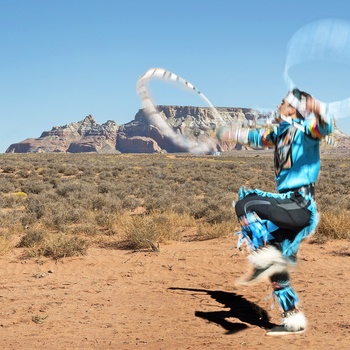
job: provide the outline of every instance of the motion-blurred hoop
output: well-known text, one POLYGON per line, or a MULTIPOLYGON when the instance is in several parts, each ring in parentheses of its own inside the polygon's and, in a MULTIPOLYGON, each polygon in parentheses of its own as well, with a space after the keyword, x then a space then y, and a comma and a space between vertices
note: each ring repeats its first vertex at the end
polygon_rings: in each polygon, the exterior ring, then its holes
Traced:
POLYGON ((151 79, 158 79, 167 82, 176 82, 190 91, 195 92, 210 108, 214 117, 213 124, 225 124, 220 114, 209 99, 205 95, 195 88, 195 86, 188 81, 171 72, 161 68, 151 68, 141 75, 136 84, 136 91, 141 100, 141 104, 144 111, 148 117, 150 123, 158 128, 163 132, 165 136, 170 138, 173 142, 185 150, 194 153, 200 153, 202 154, 214 151, 213 150, 208 143, 201 139, 201 131, 199 128, 193 127, 193 133, 194 139, 190 138, 185 134, 176 132, 166 121, 160 114, 150 94, 148 84, 151 79))

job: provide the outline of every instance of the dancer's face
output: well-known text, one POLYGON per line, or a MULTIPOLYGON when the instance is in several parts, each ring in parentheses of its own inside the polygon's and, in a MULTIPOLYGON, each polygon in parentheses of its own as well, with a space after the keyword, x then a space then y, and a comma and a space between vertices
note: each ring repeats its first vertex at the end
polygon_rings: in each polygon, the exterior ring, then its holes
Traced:
MULTIPOLYGON (((296 118, 296 109, 289 104, 286 99, 283 99, 281 103, 277 106, 277 110, 279 115, 282 115, 287 117, 296 118)), ((277 122, 283 121, 279 118, 277 118, 276 121, 279 121, 277 122)))

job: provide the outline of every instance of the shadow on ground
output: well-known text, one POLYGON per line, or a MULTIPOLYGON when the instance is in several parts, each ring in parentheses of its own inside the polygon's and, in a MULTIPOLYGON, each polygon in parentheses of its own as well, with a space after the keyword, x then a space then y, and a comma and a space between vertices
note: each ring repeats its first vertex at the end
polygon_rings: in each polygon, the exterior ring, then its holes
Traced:
POLYGON ((203 294, 204 293, 208 295, 219 303, 224 305, 222 307, 230 309, 226 311, 213 311, 209 312, 195 311, 195 315, 210 322, 218 324, 226 330, 226 334, 233 334, 248 328, 251 326, 257 326, 265 329, 269 329, 277 325, 270 322, 268 314, 265 310, 241 296, 236 294, 222 291, 216 291, 203 289, 170 287, 169 290, 176 290, 192 292, 192 295, 199 293, 203 294), (240 320, 242 322, 235 322, 227 319, 231 319, 233 318, 240 320))

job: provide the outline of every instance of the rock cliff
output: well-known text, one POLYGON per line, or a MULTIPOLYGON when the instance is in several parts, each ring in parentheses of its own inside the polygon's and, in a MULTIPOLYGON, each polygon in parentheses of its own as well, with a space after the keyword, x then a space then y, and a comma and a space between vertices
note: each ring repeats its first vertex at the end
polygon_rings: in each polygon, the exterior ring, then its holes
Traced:
MULTIPOLYGON (((5 153, 40 153, 57 152, 80 153, 86 152, 103 153, 170 153, 185 152, 183 145, 173 141, 161 130, 149 122, 143 111, 139 110, 136 114, 134 120, 128 123, 118 126, 116 122, 110 120, 103 124, 99 125, 91 115, 78 122, 73 122, 63 126, 55 126, 49 131, 44 131, 39 138, 29 138, 9 146, 5 153)), ((233 143, 219 143, 215 137, 215 128, 222 122, 240 125, 254 123, 259 116, 258 112, 252 109, 238 108, 217 108, 220 114, 219 122, 210 108, 187 106, 158 106, 159 114, 173 132, 180 136, 185 135, 187 140, 198 141, 205 143, 211 152, 247 149, 248 147, 233 143)), ((348 150, 350 137, 337 130, 337 135, 340 149, 348 150)))
POLYGON ((91 115, 89 115, 79 122, 75 122, 62 126, 55 126, 49 131, 44 131, 39 138, 29 138, 17 143, 10 145, 5 153, 38 153, 61 152, 68 152, 73 153, 88 152, 109 153, 117 152, 115 147, 116 141, 116 135, 118 131, 118 125, 113 121, 108 121, 101 125, 97 123, 91 115))

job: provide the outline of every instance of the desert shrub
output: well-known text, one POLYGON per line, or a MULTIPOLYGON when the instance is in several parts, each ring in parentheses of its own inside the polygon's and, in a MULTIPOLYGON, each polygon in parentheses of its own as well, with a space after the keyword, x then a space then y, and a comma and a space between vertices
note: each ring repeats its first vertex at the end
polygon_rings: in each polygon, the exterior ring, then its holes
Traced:
POLYGON ((15 190, 15 185, 13 179, 7 177, 1 176, 0 179, 0 193, 7 193, 14 192, 15 190))
POLYGON ((350 235, 349 216, 348 212, 344 211, 340 211, 334 212, 330 211, 326 211, 320 214, 320 221, 315 233, 315 241, 324 241, 328 239, 350 239, 350 235))
POLYGON ((11 173, 15 173, 16 171, 16 167, 13 165, 7 165, 3 167, 3 173, 7 173, 7 174, 11 173))
POLYGON ((82 184, 76 181, 66 181, 57 186, 56 191, 57 194, 64 197, 72 196, 76 195, 81 192, 82 188, 82 184))
POLYGON ((196 240, 208 240, 217 238, 231 235, 235 232, 234 229, 235 225, 229 222, 225 222, 212 224, 205 222, 206 223, 201 223, 198 227, 197 233, 195 237, 193 238, 196 240))
POLYGON ((30 255, 38 257, 43 256, 57 260, 61 258, 78 256, 85 255, 87 251, 89 245, 88 241, 82 238, 75 236, 70 236, 62 234, 53 234, 49 235, 46 235, 45 239, 41 243, 30 250, 29 253, 30 255))
POLYGON ((2 194, 0 192, 0 208, 6 208, 16 210, 20 210, 24 204, 27 196, 25 193, 21 192, 14 192, 16 193, 2 194))
POLYGON ((105 230, 108 230, 109 233, 113 233, 113 228, 116 222, 117 214, 116 212, 114 213, 102 211, 100 211, 95 215, 95 219, 98 226, 105 230))
POLYGON ((188 213, 196 219, 200 219, 205 218, 208 212, 208 209, 203 201, 198 201, 196 202, 192 202, 192 203, 188 205, 188 213))
POLYGON ((11 236, 9 235, 0 234, 0 256, 2 256, 6 254, 8 252, 13 248, 13 244, 11 238, 11 236))
POLYGON ((228 207, 223 207, 217 206, 216 208, 214 207, 210 207, 206 213, 205 220, 207 223, 212 224, 218 224, 228 222, 235 220, 235 218, 232 210, 228 207))
POLYGON ((162 232, 161 228, 155 224, 154 220, 150 216, 144 215, 146 216, 134 216, 132 221, 130 225, 125 233, 125 246, 130 249, 139 249, 149 247, 149 241, 154 242, 158 242, 161 236, 162 232))
POLYGON ((24 179, 29 177, 32 176, 34 170, 32 168, 31 170, 24 168, 22 168, 17 171, 17 177, 20 178, 24 179))
POLYGON ((43 241, 45 237, 45 232, 41 230, 28 230, 24 236, 23 236, 18 244, 18 247, 22 248, 26 247, 27 248, 32 247, 43 242, 43 241))
POLYGON ((118 197, 108 193, 109 194, 101 194, 93 195, 87 198, 88 203, 87 206, 90 210, 95 212, 98 211, 102 211, 111 213, 120 211, 124 208, 124 204, 122 200, 118 197))
POLYGON ((169 209, 174 208, 174 204, 177 200, 173 192, 166 189, 163 190, 158 190, 161 192, 157 192, 155 191, 152 196, 152 194, 148 194, 145 199, 145 207, 147 211, 157 210, 161 210, 165 211, 169 209))
POLYGON ((79 173, 79 169, 74 165, 70 164, 61 164, 57 169, 58 173, 60 173, 65 176, 73 176, 78 174, 79 173))
POLYGON ((91 209, 94 211, 100 211, 104 209, 108 204, 108 199, 104 196, 99 194, 99 195, 92 196, 90 199, 91 205, 91 209))
POLYGON ((89 179, 93 179, 96 174, 93 168, 92 168, 85 167, 81 169, 81 174, 79 176, 80 178, 89 179))
POLYGON ((102 194, 105 193, 109 193, 111 191, 111 187, 110 183, 106 181, 102 181, 98 186, 97 190, 99 191, 97 192, 102 194))
POLYGON ((335 203, 334 199, 334 195, 329 194, 325 193, 320 194, 318 190, 316 194, 317 198, 317 205, 318 211, 322 212, 325 211, 334 209, 335 206, 336 208, 337 203, 335 203))
POLYGON ((25 209, 26 213, 33 217, 36 221, 37 220, 44 216, 45 212, 45 200, 41 200, 43 199, 43 197, 33 196, 29 196, 26 198, 25 205, 25 209))
POLYGON ((156 243, 163 242, 169 240, 176 240, 180 239, 181 233, 181 228, 187 222, 188 224, 188 216, 187 219, 174 213, 167 212, 163 213, 158 211, 154 211, 150 213, 142 215, 133 215, 124 227, 124 247, 131 249, 139 249, 149 247, 151 242, 156 243))
POLYGON ((66 226, 72 224, 76 224, 84 220, 84 216, 85 212, 83 208, 76 206, 69 206, 67 201, 59 201, 61 202, 50 203, 50 205, 46 206, 46 210, 48 214, 42 220, 43 223, 48 229, 58 231, 65 232, 66 226))
POLYGON ((15 237, 16 237, 23 232, 23 227, 21 223, 22 214, 21 210, 12 209, 14 210, 0 210, 0 234, 4 240, 5 241, 10 241, 15 237))
MULTIPOLYGON (((96 222, 95 222, 91 219, 87 219, 80 223, 79 224, 73 225, 66 227, 66 231, 64 231, 68 234, 71 234, 78 235, 76 234, 90 236, 95 236, 101 233, 101 228, 97 226, 96 222)), ((112 234, 115 232, 106 231, 105 234, 112 234)))
POLYGON ((13 208, 16 204, 16 198, 12 195, 0 195, 0 204, 2 208, 13 208))
POLYGON ((124 165, 120 164, 122 165, 114 166, 112 168, 112 174, 114 177, 118 177, 120 173, 124 170, 124 165))
POLYGON ((43 181, 49 184, 52 189, 56 189, 62 182, 63 181, 59 178, 43 177, 43 181))
POLYGON ((21 191, 13 193, 13 196, 18 200, 22 200, 27 198, 28 197, 27 193, 23 192, 24 191, 21 191))
POLYGON ((38 194, 49 189, 52 186, 48 186, 40 179, 35 178, 31 177, 28 177, 28 181, 25 182, 21 187, 21 191, 26 193, 28 194, 32 193, 33 194, 38 194))
POLYGON ((58 170, 55 164, 47 164, 47 166, 42 168, 40 168, 40 172, 38 173, 44 177, 57 177, 58 175, 58 170))
POLYGON ((100 180, 105 181, 103 182, 111 181, 114 177, 111 171, 109 170, 107 171, 105 171, 101 172, 99 176, 100 180))
POLYGON ((127 196, 123 199, 122 204, 123 209, 127 210, 131 210, 131 211, 136 209, 142 202, 140 199, 132 195, 128 195, 130 196, 127 196))

